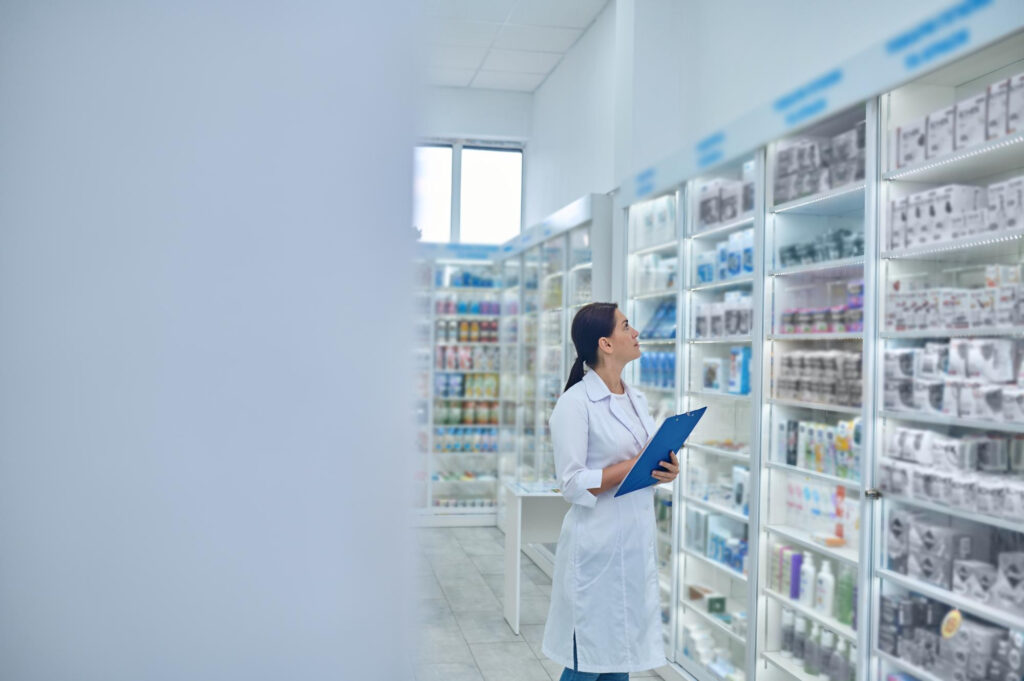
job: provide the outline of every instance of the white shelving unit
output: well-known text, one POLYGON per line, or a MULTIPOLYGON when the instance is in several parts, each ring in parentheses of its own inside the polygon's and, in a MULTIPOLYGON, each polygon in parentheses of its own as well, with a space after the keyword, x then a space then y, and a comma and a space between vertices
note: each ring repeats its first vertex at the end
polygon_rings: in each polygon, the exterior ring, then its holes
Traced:
POLYGON ((422 491, 418 491, 420 523, 431 525, 495 525, 497 518, 499 476, 501 375, 501 346, 499 339, 501 276, 492 259, 495 248, 445 246, 443 252, 425 259, 421 309, 427 342, 421 361, 420 392, 426 404, 418 440, 427 460, 422 472, 422 491))
MULTIPOLYGON (((687 442, 677 501, 686 538, 679 553, 679 588, 700 587, 725 597, 727 616, 744 620, 746 632, 752 626, 751 613, 755 612, 754 581, 735 568, 757 555, 757 485, 751 474, 758 456, 758 410, 754 408, 762 390, 758 374, 751 369, 760 362, 762 333, 756 310, 763 279, 761 260, 763 195, 763 156, 759 154, 712 168, 687 182, 678 194, 681 210, 681 258, 685 264, 680 312, 680 364, 681 412, 709 407, 687 442), (733 567, 714 557, 722 544, 730 547, 733 567), (728 488, 731 492, 729 504, 723 493, 728 488)), ((731 669, 746 670, 752 667, 754 651, 751 636, 737 632, 681 595, 677 612, 678 629, 674 661, 697 679, 716 678, 731 669), (714 671, 687 653, 687 641, 694 627, 708 631, 718 648, 714 671)))
MULTIPOLYGON (((626 295, 623 310, 633 327, 638 330, 643 356, 627 368, 627 381, 646 395, 655 421, 678 412, 678 368, 676 364, 679 345, 676 321, 680 318, 679 305, 682 272, 678 234, 678 198, 674 192, 633 206, 629 210, 621 244, 626 252, 626 295)), ((659 513, 659 525, 663 530, 658 539, 659 579, 672 587, 663 593, 661 607, 666 639, 671 647, 675 635, 676 565, 672 540, 678 516, 673 490, 660 485, 655 490, 655 503, 659 513)))
MULTIPOLYGON (((1019 33, 987 47, 966 58, 907 83, 880 98, 882 168, 878 202, 880 223, 878 368, 874 384, 876 413, 874 485, 882 489, 881 512, 875 526, 874 563, 879 607, 898 607, 912 598, 937 612, 960 611, 966 624, 994 627, 993 633, 1024 629, 1023 613, 1003 607, 993 595, 986 602, 967 594, 979 592, 952 583, 961 572, 955 561, 949 575, 918 568, 934 564, 935 549, 929 542, 911 544, 901 531, 918 538, 952 530, 967 533, 973 546, 970 555, 956 554, 953 559, 971 559, 972 570, 987 571, 996 582, 1004 578, 999 565, 1002 556, 1024 540, 1024 525, 1017 514, 992 514, 962 507, 919 487, 896 492, 887 476, 890 461, 962 480, 976 474, 998 483, 1020 473, 1005 465, 999 473, 990 465, 945 458, 916 462, 909 439, 937 438, 946 443, 968 436, 1013 442, 1024 433, 1024 420, 983 418, 940 394, 925 402, 923 392, 911 398, 920 411, 892 409, 893 396, 903 406, 910 380, 920 387, 928 380, 941 388, 960 379, 954 373, 960 348, 1016 344, 1024 333, 1024 320, 1013 317, 1000 323, 986 317, 985 289, 1001 282, 1002 270, 986 275, 989 265, 1019 272, 1024 261, 1024 229, 1000 219, 997 185, 1011 178, 1024 176, 1024 136, 1020 133, 985 139, 961 147, 941 150, 941 138, 930 125, 925 133, 926 154, 915 160, 913 151, 899 151, 895 132, 928 115, 941 122, 940 112, 961 102, 984 102, 988 111, 997 107, 997 99, 988 100, 989 85, 1024 71, 1024 34, 1019 33), (931 311, 929 290, 942 289, 980 297, 979 315, 966 315, 954 329, 931 311), (930 372, 921 359, 952 348, 954 360, 930 372), (925 300, 924 315, 912 321, 905 313, 904 299, 925 300), (936 220, 918 221, 916 213, 937 204, 941 209, 936 220), (968 214, 982 230, 973 232, 967 226, 968 214), (924 408, 940 406, 945 413, 926 413, 924 408), (950 199, 949 190, 965 198, 950 199), (974 469, 983 466, 990 469, 979 474, 974 469)), ((882 621, 873 620, 870 655, 880 677, 891 671, 903 672, 925 681, 966 674, 966 659, 929 661, 905 658, 908 637, 939 636, 939 626, 914 620, 897 632, 882 621)), ((977 380, 1012 387, 1010 378, 978 374, 977 380)), ((961 645, 969 635, 955 629, 942 645, 961 645)), ((972 353, 978 372, 983 372, 985 359, 972 353)))

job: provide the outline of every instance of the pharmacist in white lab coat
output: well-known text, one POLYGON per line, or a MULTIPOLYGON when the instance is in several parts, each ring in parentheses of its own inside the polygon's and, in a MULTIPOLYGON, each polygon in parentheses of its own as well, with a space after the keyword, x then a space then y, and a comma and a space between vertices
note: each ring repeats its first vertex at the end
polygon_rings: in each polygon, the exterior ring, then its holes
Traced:
MULTIPOLYGON (((541 648, 546 656, 566 667, 560 681, 627 681, 628 674, 665 665, 656 552, 656 525, 652 486, 615 498, 613 494, 656 429, 644 396, 626 385, 620 376, 626 364, 640 357, 638 334, 614 303, 592 303, 580 309, 572 323, 571 334, 577 355, 563 395, 559 398, 550 419, 555 465, 562 493, 571 506, 563 522, 557 546, 550 608, 541 648)), ((678 473, 678 460, 673 452, 671 461, 653 475, 662 482, 674 480, 678 473)))

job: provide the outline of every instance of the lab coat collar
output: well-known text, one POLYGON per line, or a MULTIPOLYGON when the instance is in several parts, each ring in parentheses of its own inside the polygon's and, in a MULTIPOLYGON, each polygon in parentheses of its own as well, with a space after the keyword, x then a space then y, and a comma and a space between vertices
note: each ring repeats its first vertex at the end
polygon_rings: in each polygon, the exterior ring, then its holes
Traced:
MULTIPOLYGON (((645 445, 647 438, 645 431, 636 429, 633 419, 628 419, 616 400, 610 399, 612 394, 602 378, 593 371, 587 371, 582 379, 586 388, 589 399, 594 402, 609 398, 611 412, 615 417, 633 436, 640 445, 645 445)), ((641 415, 645 410, 639 404, 638 396, 628 384, 623 380, 625 391, 642 424, 644 423, 644 419, 641 415)))

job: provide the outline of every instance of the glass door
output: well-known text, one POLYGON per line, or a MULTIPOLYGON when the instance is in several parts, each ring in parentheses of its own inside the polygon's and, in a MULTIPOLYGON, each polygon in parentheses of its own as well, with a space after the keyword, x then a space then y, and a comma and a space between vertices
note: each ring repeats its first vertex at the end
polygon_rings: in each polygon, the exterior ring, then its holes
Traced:
MULTIPOLYGON (((677 378, 678 335, 676 321, 679 317, 679 250, 677 206, 677 197, 674 193, 631 206, 628 215, 627 248, 629 254, 627 264, 627 305, 623 311, 640 334, 642 357, 630 365, 628 379, 632 385, 646 395, 655 423, 659 425, 666 417, 678 413, 677 378)), ((655 488, 655 507, 658 530, 659 581, 665 640, 670 648, 673 637, 674 619, 672 582, 673 576, 672 533, 674 513, 673 503, 674 485, 660 485, 655 488)))
POLYGON ((760 626, 758 671, 771 678, 810 681, 838 669, 842 678, 864 678, 857 652, 867 643, 858 614, 858 597, 866 585, 860 540, 864 498, 862 471, 865 411, 871 412, 864 390, 871 363, 865 355, 865 313, 871 314, 874 286, 865 287, 866 234, 874 231, 865 177, 869 154, 874 160, 875 126, 866 124, 869 107, 861 104, 769 146, 768 165, 770 196, 766 219, 765 348, 761 484, 766 498, 761 526, 762 560, 758 583, 760 626))
POLYGON ((881 494, 881 519, 875 529, 877 624, 871 647, 873 678, 898 674, 917 679, 1020 679, 1024 671, 1024 375, 1021 370, 1024 329, 1024 217, 1021 200, 1024 174, 1024 34, 1019 33, 883 96, 880 101, 885 150, 880 197, 881 240, 878 380, 874 480, 881 494))
POLYGON ((518 375, 521 417, 520 422, 519 463, 517 469, 517 480, 524 484, 535 484, 538 478, 536 402, 537 398, 536 377, 538 369, 537 354, 540 302, 539 284, 540 276, 540 247, 536 246, 523 253, 522 286, 522 304, 520 310, 519 332, 521 336, 520 345, 520 371, 518 375))
POLYGON ((519 380, 522 351, 519 332, 521 319, 520 314, 522 291, 522 257, 512 257, 495 265, 500 272, 500 288, 501 292, 499 330, 500 358, 500 414, 498 440, 498 468, 499 486, 498 527, 504 529, 505 498, 508 491, 506 484, 515 480, 521 431, 522 405, 521 385, 519 380))
POLYGON ((550 239, 542 244, 540 270, 540 301, 537 392, 536 413, 538 437, 537 481, 539 485, 549 489, 557 486, 553 453, 548 422, 555 404, 562 391, 567 377, 565 332, 566 302, 566 278, 567 240, 563 235, 550 239))
POLYGON ((499 414, 499 368, 500 356, 498 340, 499 301, 493 269, 489 263, 438 262, 436 286, 434 290, 435 324, 433 431, 431 477, 432 505, 437 513, 478 514, 494 514, 496 510, 497 488, 497 449, 499 414))
POLYGON ((683 535, 680 539, 678 598, 679 621, 678 662, 698 679, 725 678, 746 674, 752 649, 749 633, 756 549, 751 530, 751 510, 756 508, 756 477, 751 475, 752 461, 756 461, 756 408, 760 382, 754 367, 760 356, 753 338, 759 338, 760 329, 754 303, 759 293, 760 221, 754 217, 763 186, 757 179, 760 166, 753 158, 723 166, 686 184, 684 257, 687 261, 684 300, 682 360, 684 381, 684 410, 709 408, 684 447, 682 486, 677 495, 683 535))

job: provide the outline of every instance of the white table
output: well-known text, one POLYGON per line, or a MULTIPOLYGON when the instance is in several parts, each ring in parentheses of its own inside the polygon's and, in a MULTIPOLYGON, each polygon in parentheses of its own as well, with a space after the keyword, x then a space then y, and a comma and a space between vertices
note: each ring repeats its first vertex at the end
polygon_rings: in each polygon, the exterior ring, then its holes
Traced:
POLYGON ((570 507, 561 494, 550 489, 542 491, 514 482, 506 482, 511 495, 506 507, 504 602, 504 617, 515 634, 520 634, 521 554, 524 545, 536 543, 553 543, 557 541, 563 520, 570 507))

